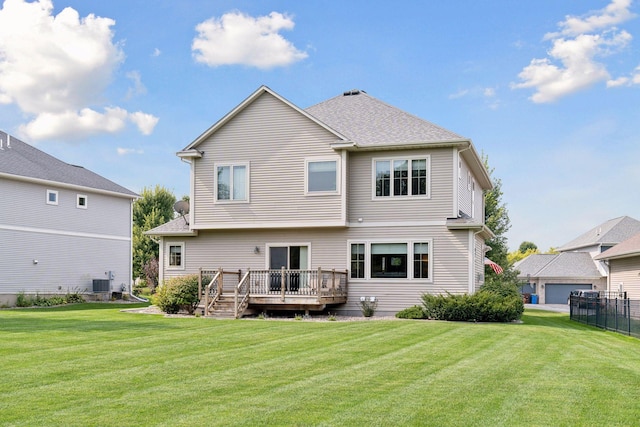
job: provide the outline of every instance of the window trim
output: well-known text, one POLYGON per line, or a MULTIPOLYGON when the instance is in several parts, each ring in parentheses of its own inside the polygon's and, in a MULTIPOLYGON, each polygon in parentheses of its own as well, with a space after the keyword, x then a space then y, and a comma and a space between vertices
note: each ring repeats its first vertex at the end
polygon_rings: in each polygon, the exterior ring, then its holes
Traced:
POLYGON ((352 277, 352 271, 349 272, 349 280, 357 282, 395 283, 404 282, 408 281, 418 283, 433 283, 433 238, 427 238, 423 239, 383 239, 361 240, 347 240, 347 264, 351 271, 351 255, 352 245, 360 244, 364 245, 364 278, 358 278, 352 277), (407 244, 407 278, 379 278, 371 277, 371 246, 377 244, 388 244, 391 243, 407 244), (417 243, 424 243, 428 245, 428 278, 414 278, 414 257, 415 253, 414 245, 417 243))
POLYGON ((83 194, 77 194, 76 197, 76 208, 81 209, 87 209, 88 207, 88 196, 83 194), (80 203, 81 199, 84 199, 84 204, 82 204, 80 203))
POLYGON ((427 199, 431 198, 431 155, 413 155, 412 156, 372 157, 371 175, 372 183, 371 196, 373 201, 382 200, 404 200, 427 199), (409 173, 407 177, 408 186, 406 195, 397 195, 393 194, 394 187, 393 164, 397 161, 407 161, 409 173), (426 194, 412 195, 413 178, 412 173, 412 160, 425 160, 426 174, 426 194), (387 196, 378 196, 376 189, 377 180, 376 171, 377 162, 385 162, 389 162, 391 167, 390 180, 390 194, 387 196))
POLYGON ((341 175, 340 167, 341 169, 340 158, 335 156, 331 157, 317 157, 305 158, 304 183, 304 191, 306 196, 341 195, 341 181, 340 179, 341 175), (336 190, 309 191, 309 163, 319 163, 321 162, 334 162, 336 166, 335 174, 336 190))
POLYGON ((213 169, 214 171, 214 185, 213 189, 214 193, 214 203, 229 204, 233 204, 250 203, 250 162, 222 162, 220 163, 214 163, 213 169), (218 167, 230 167, 230 178, 231 182, 230 195, 230 199, 218 199, 218 167), (234 174, 233 171, 235 167, 245 167, 245 199, 233 199, 233 178, 234 174))
POLYGON ((185 270, 185 242, 167 242, 166 246, 167 254, 167 270, 185 270), (180 265, 171 265, 171 247, 180 247, 180 255, 181 253, 180 265))
POLYGON ((59 203, 59 194, 57 190, 51 190, 47 189, 46 192, 46 204, 51 205, 58 205, 59 203), (53 201, 50 200, 50 195, 55 195, 55 200, 53 201))

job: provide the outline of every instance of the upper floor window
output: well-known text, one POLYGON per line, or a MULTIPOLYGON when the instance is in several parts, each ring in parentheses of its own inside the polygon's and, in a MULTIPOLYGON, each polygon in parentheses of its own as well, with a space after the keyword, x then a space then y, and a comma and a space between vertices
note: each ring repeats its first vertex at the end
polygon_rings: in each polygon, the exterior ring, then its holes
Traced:
POLYGON ((386 197, 423 196, 428 196, 429 180, 428 175, 429 157, 421 158, 383 159, 374 159, 375 198, 386 197))
POLYGON ((248 201, 249 179, 249 168, 247 164, 234 164, 232 165, 216 165, 216 172, 217 181, 216 186, 216 201, 248 201))
POLYGON ((338 190, 338 164, 337 160, 308 160, 306 163, 306 193, 336 193, 338 190))
POLYGON ((82 195, 78 194, 77 197, 77 208, 83 209, 87 209, 87 207, 88 199, 86 195, 82 195))
POLYGON ((46 203, 52 205, 58 205, 58 191, 52 190, 47 190, 46 195, 46 203))

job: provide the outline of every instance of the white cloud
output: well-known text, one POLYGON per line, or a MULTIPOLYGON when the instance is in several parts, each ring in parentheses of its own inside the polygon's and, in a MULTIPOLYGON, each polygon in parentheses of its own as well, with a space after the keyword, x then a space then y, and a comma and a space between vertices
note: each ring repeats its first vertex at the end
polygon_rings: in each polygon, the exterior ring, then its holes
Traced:
POLYGON ((534 88, 536 91, 531 98, 532 102, 541 103, 552 102, 562 97, 587 88, 599 82, 607 81, 607 87, 620 86, 621 81, 612 79, 605 64, 596 60, 612 54, 626 47, 632 41, 632 35, 625 31, 617 29, 615 25, 635 17, 629 10, 631 0, 613 0, 607 7, 583 17, 566 16, 565 21, 559 23, 560 32, 546 34, 544 39, 552 41, 552 48, 548 51, 549 57, 540 59, 534 59, 517 75, 522 82, 512 84, 511 88, 534 88))
POLYGON ((607 87, 618 87, 629 86, 640 85, 640 65, 634 69, 634 71, 628 76, 623 76, 607 81, 607 87))
POLYGON ((197 25, 196 29, 198 36, 193 40, 192 49, 195 60, 213 67, 224 65, 240 64, 265 69, 281 66, 286 66, 309 56, 306 52, 298 50, 294 45, 278 33, 283 30, 292 30, 295 24, 290 16, 276 12, 272 12, 268 15, 255 18, 240 12, 225 13, 220 19, 213 17, 197 25))
POLYGON ((161 55, 161 53, 162 53, 160 49, 156 48, 155 48, 152 54, 153 57, 157 57, 161 55))
POLYGON ((457 92, 449 95, 448 99, 457 99, 462 98, 469 94, 469 90, 467 89, 462 89, 457 92))
POLYGON ((117 153, 119 156, 123 156, 131 154, 144 154, 144 151, 141 149, 126 148, 118 147, 117 149, 117 153))
POLYGON ((140 74, 138 71, 131 71, 126 73, 126 77, 132 81, 133 87, 129 88, 127 95, 127 99, 135 96, 144 94, 147 92, 146 88, 142 82, 140 74))
POLYGON ((152 115, 146 113, 140 112, 130 113, 128 116, 129 120, 136 124, 140 132, 144 135, 150 135, 155 127, 159 120, 158 118, 152 115))
MULTIPOLYGON (((612 0, 612 2, 602 10, 596 11, 583 17, 566 16, 565 20, 557 25, 562 29, 560 34, 566 36, 575 36, 609 28, 633 18, 634 14, 629 11, 632 0, 612 0)), ((555 33, 549 33, 544 38, 555 38, 555 33)))
POLYGON ((6 0, 0 10, 0 103, 17 105, 26 116, 34 119, 21 126, 22 134, 31 139, 56 138, 67 138, 76 139, 102 132, 118 132, 126 126, 128 113, 120 107, 105 108, 103 113, 97 112, 93 106, 103 103, 103 93, 112 81, 114 72, 123 62, 125 57, 120 45, 113 42, 111 27, 116 24, 114 20, 90 14, 82 19, 76 10, 67 7, 57 15, 53 16, 53 5, 51 0, 28 2, 21 0, 6 0))

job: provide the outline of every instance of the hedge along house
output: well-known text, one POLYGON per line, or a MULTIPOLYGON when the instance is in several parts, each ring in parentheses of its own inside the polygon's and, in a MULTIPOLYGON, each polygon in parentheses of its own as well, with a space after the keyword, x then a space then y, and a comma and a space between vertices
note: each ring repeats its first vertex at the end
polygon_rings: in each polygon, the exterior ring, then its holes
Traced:
POLYGON ((65 163, 5 133, 0 131, 0 242, 0 257, 2 268, 0 272, 0 304, 14 304, 17 294, 46 296, 71 292, 94 293, 94 280, 96 280, 96 293, 100 296, 129 289, 132 272, 132 204, 138 195, 82 167, 65 163))
POLYGON ((190 213, 147 232, 160 239, 160 280, 206 270, 215 290, 206 295, 211 312, 216 312, 216 301, 240 288, 236 311, 239 316, 247 305, 261 311, 267 309, 324 310, 340 313, 359 313, 361 299, 376 299, 379 313, 393 313, 419 303, 422 293, 474 293, 484 281, 485 240, 494 234, 485 226, 483 192, 492 187, 488 173, 470 140, 384 103, 357 89, 302 110, 264 85, 177 154, 191 167, 190 213), (234 274, 213 278, 219 269, 234 274))

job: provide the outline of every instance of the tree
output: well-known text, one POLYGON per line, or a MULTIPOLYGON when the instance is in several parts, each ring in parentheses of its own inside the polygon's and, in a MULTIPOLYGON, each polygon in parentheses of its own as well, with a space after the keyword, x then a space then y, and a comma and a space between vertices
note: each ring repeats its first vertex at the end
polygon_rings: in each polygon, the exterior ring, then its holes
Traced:
MULTIPOLYGON (((502 183, 500 179, 494 177, 494 169, 489 166, 488 160, 488 156, 483 155, 483 161, 493 184, 493 189, 486 191, 484 195, 485 207, 485 223, 488 228, 492 230, 496 236, 485 243, 491 248, 485 255, 490 259, 500 265, 506 271, 510 266, 508 262, 508 250, 507 239, 505 235, 511 226, 507 208, 502 201, 502 183)), ((485 277, 492 277, 497 274, 489 267, 485 267, 485 277)))
MULTIPOLYGON (((503 267, 503 273, 497 274, 490 266, 485 266, 485 281, 481 289, 498 290, 502 294, 506 293, 517 294, 519 281, 517 277, 519 273, 508 261, 508 248, 505 234, 511 226, 506 206, 502 201, 502 183, 500 179, 494 177, 494 169, 489 167, 487 155, 483 155, 483 160, 493 184, 493 188, 484 194, 485 206, 485 223, 493 232, 495 237, 486 242, 490 249, 486 256, 503 267)), ((522 299, 505 296, 504 301, 510 299, 518 319, 522 313, 524 308, 522 299)))
POLYGON ((153 259, 157 260, 159 257, 159 246, 151 237, 142 233, 170 221, 174 217, 173 206, 176 201, 175 195, 163 187, 157 185, 153 190, 145 187, 142 191, 141 198, 135 201, 133 207, 133 271, 134 277, 145 277, 145 266, 153 259))
POLYGON ((520 245, 518 251, 522 253, 524 253, 531 249, 536 250, 538 250, 538 248, 536 244, 532 242, 527 241, 523 241, 520 245))
POLYGON ((509 265, 512 265, 519 261, 524 259, 531 255, 540 253, 540 252, 537 248, 531 248, 527 249, 523 252, 520 250, 515 251, 508 254, 508 259, 509 265))

